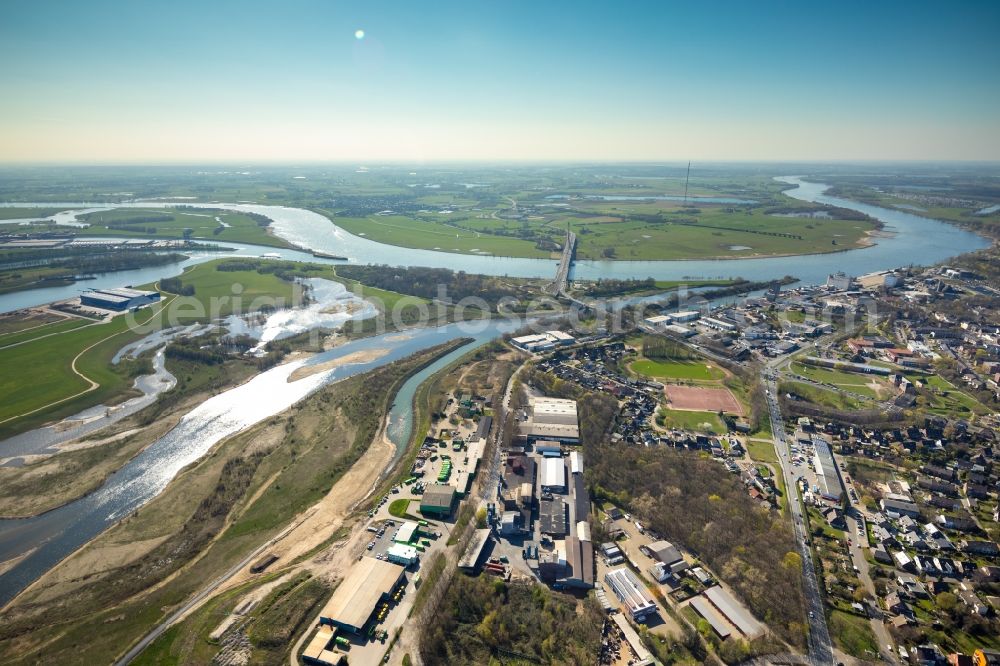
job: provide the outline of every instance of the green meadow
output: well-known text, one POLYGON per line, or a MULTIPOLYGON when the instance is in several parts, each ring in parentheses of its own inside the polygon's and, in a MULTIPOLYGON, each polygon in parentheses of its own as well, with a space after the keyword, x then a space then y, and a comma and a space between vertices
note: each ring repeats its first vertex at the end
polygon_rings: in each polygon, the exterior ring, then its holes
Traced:
POLYGON ((649 359, 641 359, 634 362, 629 366, 632 371, 640 375, 657 379, 680 379, 714 381, 722 379, 726 374, 719 368, 707 362, 699 361, 660 361, 649 359))
POLYGON ((80 220, 92 225, 75 231, 82 235, 139 238, 183 238, 186 229, 190 229, 192 238, 222 242, 228 241, 278 247, 292 247, 283 240, 268 233, 267 227, 259 225, 257 220, 241 212, 207 208, 191 211, 175 208, 121 208, 113 210, 91 213, 80 220), (148 217, 148 222, 136 221, 148 217))

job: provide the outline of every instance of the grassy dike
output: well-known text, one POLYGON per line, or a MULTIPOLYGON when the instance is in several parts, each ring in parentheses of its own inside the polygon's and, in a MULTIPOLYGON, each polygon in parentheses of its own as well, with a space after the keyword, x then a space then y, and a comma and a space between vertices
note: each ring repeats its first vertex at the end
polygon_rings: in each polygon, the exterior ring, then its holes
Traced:
POLYGON ((324 387, 288 410, 220 443, 195 463, 181 472, 161 495, 63 561, 0 615, 0 661, 12 664, 33 663, 42 658, 72 664, 108 663, 199 589, 278 533, 297 515, 323 497, 369 447, 397 390, 409 376, 466 342, 457 339, 362 375, 324 387))

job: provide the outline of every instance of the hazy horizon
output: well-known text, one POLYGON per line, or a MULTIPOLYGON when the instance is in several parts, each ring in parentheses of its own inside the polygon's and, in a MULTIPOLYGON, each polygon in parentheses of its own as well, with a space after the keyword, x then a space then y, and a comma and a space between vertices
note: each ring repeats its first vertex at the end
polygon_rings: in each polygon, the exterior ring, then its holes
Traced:
POLYGON ((994 34, 1000 22, 1000 5, 968 2, 960 11, 942 11, 937 3, 841 3, 835 9, 780 2, 762 9, 737 2, 698 8, 687 4, 636 3, 624 8, 591 3, 485 6, 448 2, 438 4, 293 2, 278 9, 266 3, 173 3, 168 6, 108 2, 9 5, 0 32, 0 82, 7 102, 0 109, 0 164, 19 165, 419 163, 716 162, 992 162, 1000 159, 1000 91, 993 83, 1000 66, 1000 48, 994 34))

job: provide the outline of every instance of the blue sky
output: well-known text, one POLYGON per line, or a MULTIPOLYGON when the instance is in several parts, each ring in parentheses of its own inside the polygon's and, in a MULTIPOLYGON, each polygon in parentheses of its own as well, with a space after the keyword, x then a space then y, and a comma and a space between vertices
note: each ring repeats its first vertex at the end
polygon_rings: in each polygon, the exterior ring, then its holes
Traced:
POLYGON ((0 161, 136 162, 246 160, 294 161, 484 159, 526 160, 719 159, 750 160, 811 159, 1000 159, 1000 3, 850 2, 666 2, 642 3, 297 1, 281 2, 5 2, 0 11, 0 161))

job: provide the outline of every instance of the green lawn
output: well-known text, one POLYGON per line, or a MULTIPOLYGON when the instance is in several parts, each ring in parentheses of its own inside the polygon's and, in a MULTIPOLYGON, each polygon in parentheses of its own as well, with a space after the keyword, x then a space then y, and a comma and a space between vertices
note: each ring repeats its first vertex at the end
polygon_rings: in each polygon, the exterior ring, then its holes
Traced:
POLYGON ((778 458, 775 452, 773 443, 761 441, 747 440, 747 449, 750 456, 755 461, 767 463, 778 463, 778 458))
MULTIPOLYGON (((90 385, 72 372, 72 360, 85 349, 90 348, 78 361, 76 369, 100 384, 99 388, 79 398, 68 401, 51 410, 44 410, 33 420, 44 420, 69 413, 113 396, 128 386, 131 380, 122 370, 111 365, 110 361, 116 351, 129 342, 140 338, 142 334, 130 330, 127 317, 121 316, 107 322, 66 331, 49 337, 39 337, 19 345, 0 349, 0 367, 5 369, 0 375, 0 422, 77 394, 90 385), (30 377, 32 381, 24 381, 24 377, 30 377)), ((10 421, 0 425, 0 436, 9 436, 15 423, 10 421)), ((138 316, 138 322, 144 322, 158 310, 158 306, 138 316)), ((37 329, 41 336, 46 329, 37 329)))
POLYGON ((716 434, 722 434, 728 431, 716 413, 703 411, 687 411, 662 408, 658 412, 663 418, 664 427, 700 432, 710 432, 716 434))
MULTIPOLYGON (((272 307, 289 307, 301 303, 302 293, 293 283, 282 279, 271 273, 260 273, 255 270, 225 271, 216 270, 219 265, 231 260, 219 259, 188 267, 179 278, 183 286, 193 286, 195 290, 194 296, 177 296, 164 312, 164 322, 186 323, 214 319, 227 316, 236 312, 248 313, 272 307)), ((142 286, 146 288, 156 288, 154 283, 142 286)))
POLYGON ((710 381, 721 380, 726 374, 715 365, 701 361, 660 361, 649 359, 640 359, 630 364, 630 369, 637 374, 659 379, 684 379, 710 381))
POLYGON ((411 502, 416 500, 404 499, 398 499, 392 501, 389 505, 388 512, 394 517, 406 520, 410 520, 417 521, 421 520, 420 518, 408 513, 408 508, 411 502))
POLYGON ((791 365, 793 371, 799 375, 818 382, 832 385, 847 391, 874 398, 879 398, 879 394, 871 386, 873 382, 883 387, 882 397, 887 397, 891 394, 887 380, 873 375, 861 374, 832 369, 810 366, 797 361, 791 365))
MULTIPOLYGON (((824 389, 813 385, 800 382, 791 381, 782 383, 781 387, 782 391, 791 391, 796 395, 815 404, 839 410, 855 410, 861 407, 862 401, 836 391, 824 389)), ((844 386, 850 390, 857 392, 852 386, 844 386)))
POLYGON ((857 658, 870 660, 877 657, 879 649, 872 629, 869 620, 852 614, 837 610, 831 610, 829 620, 829 627, 831 636, 838 648, 857 658))
POLYGON ((937 375, 915 376, 910 379, 924 382, 929 389, 938 391, 932 395, 928 405, 929 411, 945 415, 956 412, 969 414, 976 413, 980 414, 987 413, 988 409, 973 397, 963 392, 943 378, 937 375))
POLYGON ((21 343, 28 340, 32 340, 41 336, 58 334, 86 326, 95 322, 85 319, 73 317, 69 319, 62 319, 45 324, 29 330, 0 335, 0 347, 3 347, 21 343))

